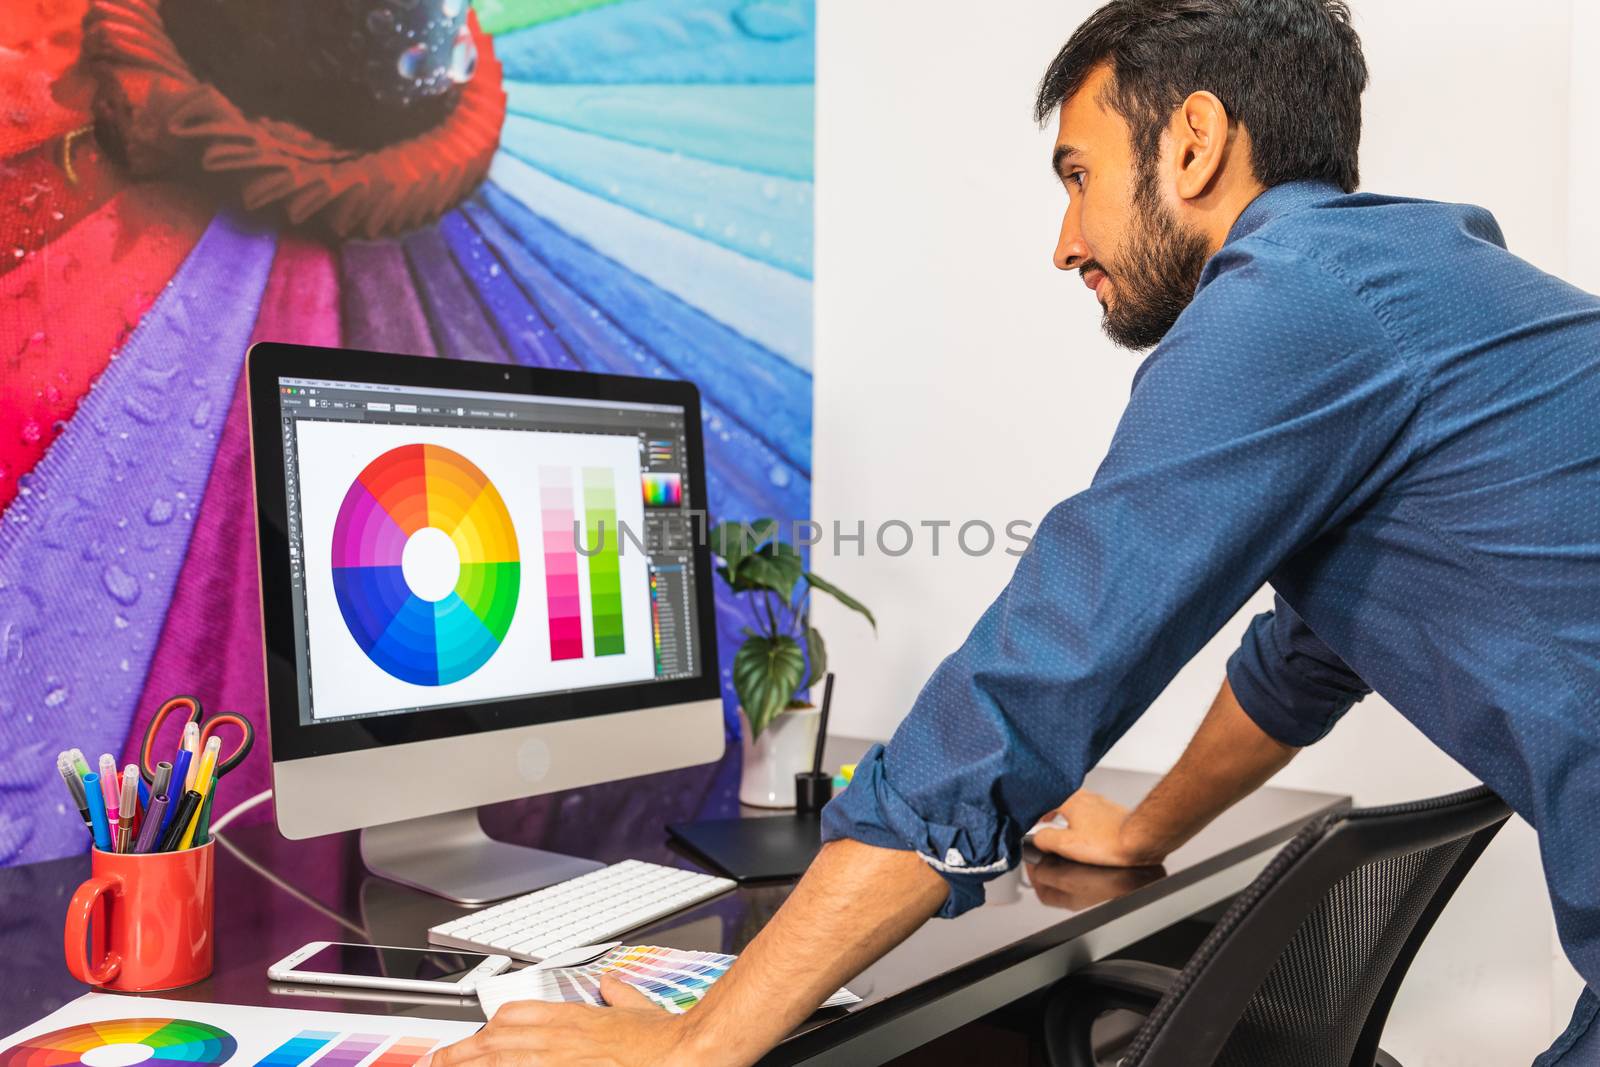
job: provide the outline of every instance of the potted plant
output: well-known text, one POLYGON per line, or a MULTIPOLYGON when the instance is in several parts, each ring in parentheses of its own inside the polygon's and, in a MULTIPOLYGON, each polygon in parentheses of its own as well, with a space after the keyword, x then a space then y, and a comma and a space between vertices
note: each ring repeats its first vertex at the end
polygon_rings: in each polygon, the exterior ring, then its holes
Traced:
POLYGON ((818 589, 865 616, 875 631, 875 618, 863 604, 804 567, 798 550, 778 538, 776 520, 761 519, 751 523, 723 522, 710 529, 711 548, 721 561, 716 570, 735 593, 751 597, 766 625, 759 628, 744 627, 745 639, 734 656, 733 680, 744 721, 741 732, 744 760, 739 799, 744 803, 768 807, 793 806, 795 772, 809 769, 818 729, 818 709, 797 697, 798 692, 816 683, 826 673, 826 649, 821 635, 809 622, 810 592, 818 589))

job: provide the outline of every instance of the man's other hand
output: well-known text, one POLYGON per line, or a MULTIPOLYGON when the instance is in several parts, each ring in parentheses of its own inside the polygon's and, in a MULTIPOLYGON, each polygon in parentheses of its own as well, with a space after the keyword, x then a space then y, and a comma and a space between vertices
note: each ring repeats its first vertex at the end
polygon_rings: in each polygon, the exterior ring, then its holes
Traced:
POLYGON ((1158 865, 1226 809, 1265 783, 1299 751, 1266 734, 1245 712, 1225 679, 1201 726, 1176 765, 1132 811, 1090 791, 1078 790, 1052 815, 1065 820, 1067 827, 1046 826, 1031 834, 1036 849, 1082 863, 1113 867, 1158 865))
POLYGON ((1105 797, 1087 790, 1080 790, 1067 799, 1058 810, 1045 816, 1046 823, 1059 816, 1068 824, 1063 828, 1047 826, 1033 832, 1031 840, 1040 851, 1082 863, 1110 867, 1133 867, 1160 863, 1164 857, 1145 853, 1129 846, 1124 833, 1130 810, 1105 797))
POLYGON ((474 1036, 436 1051, 416 1067, 552 1067, 583 1064, 587 1067, 675 1067, 705 1060, 690 1055, 687 1044, 687 1016, 667 1013, 627 983, 609 974, 601 978, 601 992, 609 1007, 524 1001, 507 1004, 474 1036))

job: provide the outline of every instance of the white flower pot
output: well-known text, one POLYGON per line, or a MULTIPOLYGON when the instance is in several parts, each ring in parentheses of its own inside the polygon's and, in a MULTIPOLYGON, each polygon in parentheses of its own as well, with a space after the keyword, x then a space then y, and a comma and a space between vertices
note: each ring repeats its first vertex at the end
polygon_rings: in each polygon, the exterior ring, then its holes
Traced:
POLYGON ((812 706, 785 710, 778 714, 752 743, 748 717, 741 711, 743 763, 739 799, 742 804, 770 808, 792 808, 795 804, 794 777, 797 772, 810 771, 819 727, 820 710, 812 706))

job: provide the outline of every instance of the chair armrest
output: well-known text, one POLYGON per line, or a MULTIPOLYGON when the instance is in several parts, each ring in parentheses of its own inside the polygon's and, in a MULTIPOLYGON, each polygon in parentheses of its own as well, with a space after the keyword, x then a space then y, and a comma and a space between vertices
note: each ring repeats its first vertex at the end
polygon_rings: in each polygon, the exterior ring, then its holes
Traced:
POLYGON ((1055 1067, 1096 1067, 1091 1038, 1091 1027, 1099 1016, 1118 1009, 1148 1014, 1165 994, 1178 972, 1171 968, 1138 960, 1107 960, 1097 962, 1071 974, 1056 985, 1046 997, 1043 1012, 1043 1034, 1048 1063, 1055 1067))

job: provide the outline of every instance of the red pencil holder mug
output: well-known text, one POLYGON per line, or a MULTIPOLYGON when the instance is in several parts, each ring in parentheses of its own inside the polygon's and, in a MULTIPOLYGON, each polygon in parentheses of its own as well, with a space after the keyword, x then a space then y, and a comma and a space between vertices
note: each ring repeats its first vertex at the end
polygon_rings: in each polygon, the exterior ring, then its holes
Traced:
POLYGON ((215 844, 209 842, 196 848, 160 853, 112 853, 93 848, 91 877, 79 886, 68 906, 64 935, 67 969, 77 980, 112 991, 141 992, 173 989, 208 978, 213 968, 214 940, 213 880, 215 844))

